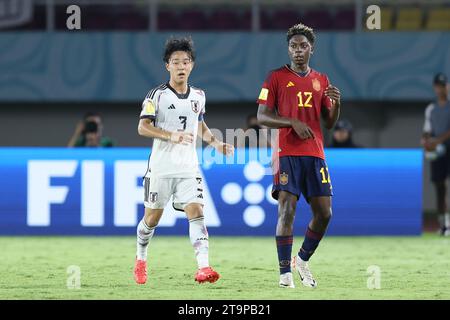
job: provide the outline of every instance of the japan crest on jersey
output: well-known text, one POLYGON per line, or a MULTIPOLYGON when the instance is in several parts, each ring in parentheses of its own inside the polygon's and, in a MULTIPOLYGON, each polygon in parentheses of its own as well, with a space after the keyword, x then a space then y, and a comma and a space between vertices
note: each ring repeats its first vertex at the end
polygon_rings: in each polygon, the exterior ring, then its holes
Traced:
POLYGON ((157 201, 158 197, 158 193, 156 192, 150 192, 149 194, 150 202, 155 203, 157 201))
POLYGON ((191 102, 192 110, 196 113, 200 112, 199 111, 199 101, 195 100, 191 100, 191 102))

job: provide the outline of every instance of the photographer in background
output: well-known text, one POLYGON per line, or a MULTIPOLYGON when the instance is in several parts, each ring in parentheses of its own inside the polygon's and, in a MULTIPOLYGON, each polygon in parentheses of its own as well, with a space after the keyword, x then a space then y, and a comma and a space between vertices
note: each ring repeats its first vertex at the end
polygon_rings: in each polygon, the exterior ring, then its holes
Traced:
POLYGON ((246 127, 243 129, 245 133, 245 137, 238 138, 236 146, 243 148, 257 148, 261 147, 266 148, 271 148, 271 142, 270 129, 266 127, 261 126, 258 122, 256 113, 251 115, 247 116, 246 123, 246 127), (251 139, 253 132, 256 136, 256 140, 251 139), (262 130, 265 129, 266 135, 262 130))
POLYGON ((94 112, 90 112, 85 114, 82 120, 77 124, 75 131, 68 143, 68 147, 112 147, 114 144, 112 140, 107 137, 103 137, 103 124, 102 119, 99 113, 94 112))
POLYGON ((437 208, 439 216, 440 235, 450 236, 450 214, 448 210, 447 199, 447 179, 450 173, 450 102, 448 98, 448 92, 447 79, 446 75, 442 73, 438 73, 434 78, 433 85, 436 97, 435 101, 429 104, 425 111, 425 120, 421 145, 424 146, 426 159, 431 160, 431 179, 436 188, 437 202, 437 208))
POLYGON ((332 143, 328 146, 331 148, 358 148, 360 147, 353 142, 352 132, 353 130, 352 125, 349 121, 345 119, 340 119, 336 124, 333 131, 332 143))

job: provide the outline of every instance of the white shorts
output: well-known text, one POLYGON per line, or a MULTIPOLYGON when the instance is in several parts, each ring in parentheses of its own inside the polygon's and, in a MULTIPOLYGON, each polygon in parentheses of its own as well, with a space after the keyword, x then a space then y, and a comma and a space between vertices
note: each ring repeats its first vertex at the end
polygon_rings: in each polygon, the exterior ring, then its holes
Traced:
POLYGON ((203 184, 201 176, 199 175, 195 177, 185 178, 170 178, 158 177, 157 175, 147 174, 144 179, 144 207, 152 209, 164 209, 172 196, 174 196, 172 201, 174 209, 181 211, 183 211, 186 206, 191 203, 195 203, 204 204, 203 193, 203 184))

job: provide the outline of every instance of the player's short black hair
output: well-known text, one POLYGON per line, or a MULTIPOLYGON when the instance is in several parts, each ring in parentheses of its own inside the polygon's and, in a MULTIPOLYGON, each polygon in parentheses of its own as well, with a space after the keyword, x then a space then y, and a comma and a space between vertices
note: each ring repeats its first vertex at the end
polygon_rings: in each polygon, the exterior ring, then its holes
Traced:
POLYGON ((301 23, 295 25, 290 28, 289 29, 287 33, 287 42, 289 42, 291 38, 295 35, 301 35, 305 36, 312 45, 314 44, 315 40, 315 35, 313 29, 301 23))
POLYGON ((173 54, 171 53, 178 51, 182 51, 187 52, 190 56, 192 61, 195 61, 195 53, 193 41, 191 37, 173 38, 168 39, 165 45, 165 49, 163 58, 164 62, 168 63, 171 55, 173 54))

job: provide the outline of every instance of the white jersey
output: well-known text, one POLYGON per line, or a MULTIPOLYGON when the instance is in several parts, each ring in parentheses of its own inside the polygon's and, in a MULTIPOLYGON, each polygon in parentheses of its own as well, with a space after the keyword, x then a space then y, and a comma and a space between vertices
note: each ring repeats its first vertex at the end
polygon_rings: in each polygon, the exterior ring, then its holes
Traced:
POLYGON ((142 105, 142 110, 140 114, 140 119, 150 119, 154 121, 154 126, 167 131, 181 131, 192 133, 194 137, 194 142, 188 145, 176 144, 159 139, 154 139, 153 147, 148 166, 147 174, 157 175, 161 177, 186 178, 195 176, 198 171, 198 159, 196 151, 196 144, 198 127, 199 121, 203 121, 203 115, 205 112, 205 94, 203 90, 188 85, 188 90, 186 94, 179 94, 167 83, 153 89, 148 93, 142 105))

